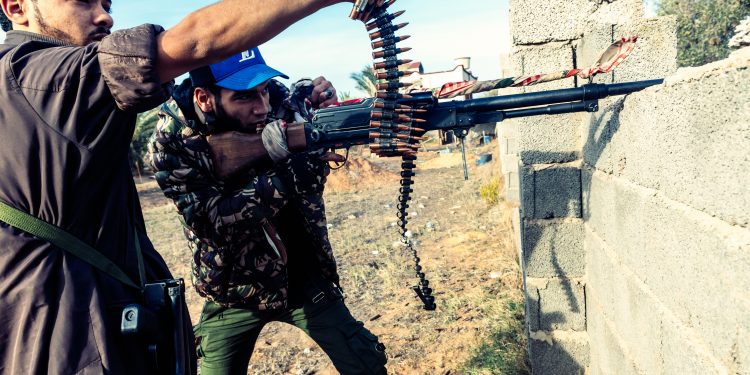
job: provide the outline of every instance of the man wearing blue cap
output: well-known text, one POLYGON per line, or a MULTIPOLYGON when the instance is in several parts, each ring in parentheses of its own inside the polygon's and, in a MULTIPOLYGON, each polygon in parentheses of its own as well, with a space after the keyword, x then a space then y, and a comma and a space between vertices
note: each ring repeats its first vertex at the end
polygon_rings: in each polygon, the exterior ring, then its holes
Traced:
POLYGON ((194 328, 202 374, 245 374, 257 337, 265 324, 272 321, 286 322, 302 329, 312 337, 328 355, 341 374, 386 374, 384 347, 372 333, 353 317, 343 302, 336 265, 328 237, 322 193, 327 172, 326 155, 318 153, 290 153, 288 145, 296 135, 288 134, 286 123, 311 118, 310 110, 336 103, 335 90, 325 78, 297 81, 291 93, 272 77, 288 77, 266 64, 258 49, 253 48, 219 63, 194 70, 173 95, 173 100, 163 105, 152 145, 152 161, 158 182, 167 197, 173 199, 184 220, 184 229, 193 252, 193 281, 197 291, 207 299, 199 322, 194 328), (212 159, 208 138, 229 131, 258 134, 258 141, 268 155, 249 171, 218 177, 219 166, 212 159))

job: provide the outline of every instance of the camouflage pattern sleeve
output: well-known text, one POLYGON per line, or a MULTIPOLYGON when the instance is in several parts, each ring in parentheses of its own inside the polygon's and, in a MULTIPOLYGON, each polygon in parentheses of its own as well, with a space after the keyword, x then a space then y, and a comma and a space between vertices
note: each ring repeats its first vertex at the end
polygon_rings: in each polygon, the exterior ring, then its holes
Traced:
POLYGON ((172 101, 162 106, 159 120, 150 143, 151 163, 156 172, 155 177, 165 196, 173 200, 188 227, 202 240, 215 247, 227 246, 230 242, 253 236, 263 222, 274 215, 287 203, 287 199, 279 192, 274 184, 275 176, 273 172, 265 173, 250 172, 242 183, 232 187, 212 176, 212 163, 208 150, 208 145, 203 136, 195 133, 187 126, 176 105, 172 101))

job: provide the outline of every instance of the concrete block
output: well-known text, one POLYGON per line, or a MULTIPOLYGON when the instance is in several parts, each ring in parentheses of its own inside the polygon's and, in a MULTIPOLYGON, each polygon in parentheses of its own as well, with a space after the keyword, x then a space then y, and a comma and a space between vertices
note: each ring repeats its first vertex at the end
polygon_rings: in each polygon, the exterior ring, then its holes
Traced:
POLYGON ((607 375, 612 374, 633 375, 645 373, 643 371, 639 371, 635 359, 623 345, 622 340, 612 326, 612 322, 603 314, 598 304, 594 303, 589 304, 587 300, 587 330, 591 351, 591 360, 590 367, 592 375, 607 375))
POLYGON ((510 29, 514 44, 537 44, 555 41, 565 41, 579 38, 585 27, 588 18, 598 7, 598 3, 593 1, 585 0, 553 1, 543 0, 511 0, 509 5, 510 13, 510 29))
POLYGON ((497 138, 501 141, 498 142, 500 154, 515 154, 518 152, 517 141, 518 133, 517 128, 517 124, 511 121, 507 121, 505 122, 501 122, 496 125, 496 130, 497 138))
POLYGON ((520 202, 520 196, 519 179, 518 172, 509 172, 504 174, 505 181, 504 190, 504 196, 507 201, 514 202, 520 202))
POLYGON ((509 171, 504 175, 505 183, 505 187, 509 189, 513 189, 518 190, 520 185, 519 179, 517 171, 509 171))
POLYGON ((602 1, 597 10, 591 14, 588 18, 589 23, 596 24, 604 24, 611 25, 637 22, 641 20, 645 17, 645 8, 642 0, 617 0, 613 1, 602 1))
POLYGON ((615 38, 633 35, 639 36, 636 47, 631 54, 613 73, 615 82, 624 82, 660 78, 673 74, 677 69, 677 51, 676 18, 671 16, 645 19, 633 24, 616 25, 614 29, 615 38))
POLYGON ((533 278, 554 277, 562 277, 566 278, 583 277, 585 270, 585 253, 583 247, 583 219, 556 219, 554 220, 525 220, 523 250, 526 275, 533 278))
POLYGON ((521 182, 521 209, 522 217, 528 219, 546 219, 570 217, 575 218, 582 216, 581 207, 581 186, 580 163, 576 163, 524 166, 519 171, 521 182))
POLYGON ((622 173, 627 164, 627 159, 617 154, 612 149, 618 145, 612 141, 620 127, 620 112, 622 111, 626 98, 625 96, 614 97, 606 98, 599 101, 599 111, 592 114, 587 114, 588 118, 583 127, 584 134, 583 139, 582 154, 584 165, 589 166, 594 166, 598 169, 610 173, 618 175, 622 173))
POLYGON ((549 116, 538 116, 508 120, 516 123, 518 127, 518 138, 519 156, 523 164, 536 164, 565 163, 580 159, 580 148, 582 137, 582 119, 587 115, 580 113, 549 116))
MULTIPOLYGON (((518 207, 514 207, 512 211, 511 221, 513 230, 513 238, 515 246, 518 251, 519 264, 523 270, 525 270, 525 267, 522 254, 522 228, 520 216, 520 211, 518 207)), ((524 273, 523 277, 525 279, 525 271, 522 272, 524 273)), ((525 285, 525 280, 523 284, 525 285)))
MULTIPOLYGON (((621 357, 633 362, 639 373, 695 374, 714 374, 727 373, 727 366, 716 356, 712 354, 704 339, 694 327, 684 324, 676 317, 663 300, 659 299, 647 285, 643 283, 633 270, 623 264, 614 250, 605 243, 592 231, 587 231, 586 246, 588 260, 587 265, 587 305, 589 334, 601 329, 605 324, 621 348, 609 354, 621 357)), ((603 368, 604 373, 621 373, 620 367, 630 365, 616 362, 610 364, 615 368, 603 368)), ((598 343, 599 339, 592 336, 592 344, 598 343)), ((599 368, 605 367, 603 363, 598 363, 599 368)))
MULTIPOLYGON (((517 76, 523 76, 535 74, 544 74, 567 70, 573 68, 573 44, 570 42, 556 42, 543 45, 521 46, 515 46, 512 53, 511 58, 513 60, 517 76)), ((518 88, 519 92, 532 92, 575 87, 573 78, 543 83, 531 86, 518 88)))
POLYGON ((518 174, 519 162, 518 156, 515 154, 500 154, 501 162, 501 171, 505 174, 509 173, 513 173, 515 177, 512 181, 507 182, 514 184, 516 188, 518 187, 517 174, 518 174))
POLYGON ((520 185, 518 174, 519 165, 517 156, 512 154, 508 154, 504 155, 501 155, 501 163, 503 175, 505 176, 505 188, 518 190, 520 185))
MULTIPOLYGON (((629 57, 625 60, 611 73, 597 75, 593 79, 593 83, 606 83, 625 82, 658 78, 663 78, 674 73, 677 68, 676 23, 673 17, 650 18, 645 20, 638 17, 633 17, 626 19, 601 23, 591 23, 581 39, 577 44, 576 53, 579 68, 593 66, 609 45, 623 37, 638 36, 635 48, 629 57)), ((624 4, 635 0, 626 0, 624 4)), ((619 1, 613 4, 622 3, 619 1)))
POLYGON ((518 143, 518 139, 516 138, 507 138, 505 143, 506 151, 507 149, 507 154, 517 156, 519 151, 518 143))
POLYGON ((639 185, 658 190, 671 199, 683 203, 733 224, 746 227, 750 224, 750 195, 748 191, 750 136, 750 68, 750 48, 747 53, 736 61, 713 64, 709 66, 681 71, 665 85, 653 87, 620 100, 619 108, 610 113, 605 110, 591 117, 591 121, 585 125, 584 162, 598 169, 627 179, 639 185))
POLYGON ((526 286, 528 309, 528 314, 527 318, 530 330, 535 331, 567 330, 580 331, 586 331, 586 314, 584 285, 580 280, 570 279, 547 279, 531 278, 526 276, 526 286))
MULTIPOLYGON (((728 366, 734 363, 748 345, 742 337, 750 326, 750 301, 747 297, 750 284, 750 229, 736 226, 669 199, 654 189, 647 189, 611 175, 584 169, 583 176, 586 227, 617 253, 618 261, 603 268, 600 273, 608 277, 620 267, 632 270, 633 278, 647 287, 654 304, 662 304, 675 323, 693 329, 695 338, 688 340, 728 366)), ((620 311, 634 311, 635 305, 644 303, 644 293, 626 285, 616 285, 609 279, 594 283, 595 270, 587 267, 587 274, 594 290, 604 284, 612 287, 611 298, 601 297, 603 306, 616 305, 621 301, 631 299, 631 304, 619 307, 620 311), (640 293, 630 297, 626 291, 634 291, 640 293)), ((646 317, 624 316, 621 324, 637 331, 647 331, 655 329, 649 326, 639 329, 637 321, 648 321, 653 312, 649 310, 642 313, 646 317)), ((604 261, 589 258, 586 263, 592 267, 604 261)), ((587 258, 592 254, 587 233, 587 258)))
MULTIPOLYGON (((600 58, 605 50, 612 44, 617 36, 614 35, 614 23, 591 23, 588 27, 582 38, 576 44, 576 50, 577 64, 578 68, 584 68, 594 66, 600 58)), ((600 74, 593 76, 592 83, 612 83, 614 78, 612 73, 600 74)), ((579 86, 588 82, 579 80, 579 86)))
POLYGON ((585 334, 554 331, 556 332, 532 332, 532 338, 529 343, 530 349, 530 357, 534 375, 576 375, 583 374, 589 363, 589 345, 585 334))

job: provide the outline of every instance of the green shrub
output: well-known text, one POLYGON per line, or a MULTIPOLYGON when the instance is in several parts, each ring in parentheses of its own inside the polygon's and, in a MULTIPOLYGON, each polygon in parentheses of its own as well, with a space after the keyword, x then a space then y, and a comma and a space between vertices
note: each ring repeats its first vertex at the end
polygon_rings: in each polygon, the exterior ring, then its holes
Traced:
POLYGON ((491 206, 496 204, 500 201, 500 197, 501 189, 502 185, 499 177, 492 177, 489 181, 481 185, 479 191, 481 197, 487 204, 491 206))
POLYGON ((657 4, 657 11, 659 15, 673 15, 677 17, 678 66, 698 66, 722 59, 727 57, 731 51, 728 46, 728 42, 734 34, 735 27, 744 19, 750 15, 750 0, 660 0, 657 4))

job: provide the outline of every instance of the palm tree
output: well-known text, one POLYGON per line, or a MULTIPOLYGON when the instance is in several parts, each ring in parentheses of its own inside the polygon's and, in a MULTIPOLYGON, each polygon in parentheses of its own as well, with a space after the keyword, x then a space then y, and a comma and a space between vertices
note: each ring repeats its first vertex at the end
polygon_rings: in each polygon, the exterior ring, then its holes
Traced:
POLYGON ((354 98, 350 93, 349 91, 340 91, 342 92, 337 92, 337 95, 339 102, 343 102, 354 98))
POLYGON ((356 82, 356 88, 362 91, 371 97, 374 96, 377 90, 376 85, 377 80, 376 78, 374 69, 371 66, 365 65, 360 72, 350 73, 350 77, 356 82))

